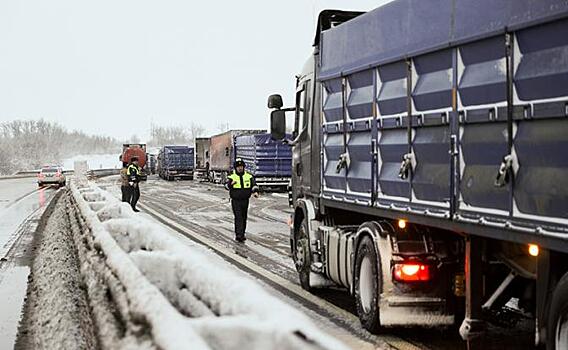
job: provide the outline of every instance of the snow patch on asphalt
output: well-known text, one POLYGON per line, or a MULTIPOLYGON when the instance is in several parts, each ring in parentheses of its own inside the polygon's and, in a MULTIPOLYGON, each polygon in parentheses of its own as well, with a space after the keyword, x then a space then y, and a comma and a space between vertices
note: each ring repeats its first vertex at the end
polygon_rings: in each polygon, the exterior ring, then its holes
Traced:
POLYGON ((133 312, 150 326, 154 341, 158 347, 165 349, 191 348, 196 349, 344 349, 343 345, 317 329, 306 316, 266 292, 253 280, 205 254, 199 249, 182 244, 171 236, 164 227, 134 213, 127 204, 121 202, 108 192, 82 181, 71 186, 74 197, 92 233, 95 243, 106 258, 106 263, 124 286, 133 312))

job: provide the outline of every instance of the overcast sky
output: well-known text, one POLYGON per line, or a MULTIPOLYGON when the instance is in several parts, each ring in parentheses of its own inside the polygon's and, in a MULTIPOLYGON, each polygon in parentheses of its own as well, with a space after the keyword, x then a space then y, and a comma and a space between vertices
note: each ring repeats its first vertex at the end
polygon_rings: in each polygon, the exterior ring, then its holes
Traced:
POLYGON ((208 133, 215 133, 220 124, 228 122, 231 128, 266 128, 268 123, 267 95, 281 92, 287 105, 292 102, 294 78, 310 53, 318 12, 326 8, 369 10, 389 1, 385 0, 246 0, 240 1, 136 0, 104 0, 90 1, 68 0, 0 1, 0 122, 16 119, 41 118, 58 122, 68 128, 125 139, 135 134, 146 140, 152 122, 158 125, 188 125, 193 121, 206 127, 208 133))

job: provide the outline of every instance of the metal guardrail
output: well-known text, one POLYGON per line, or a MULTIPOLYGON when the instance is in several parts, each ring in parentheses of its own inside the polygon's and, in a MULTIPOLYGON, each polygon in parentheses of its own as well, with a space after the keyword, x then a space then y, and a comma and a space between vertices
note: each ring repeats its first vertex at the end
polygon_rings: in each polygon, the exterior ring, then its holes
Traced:
POLYGON ((102 177, 115 175, 119 175, 120 173, 120 169, 93 169, 95 170, 91 170, 87 171, 87 176, 90 177, 102 177))
MULTIPOLYGON (((24 178, 31 178, 36 177, 40 170, 22 170, 24 171, 19 171, 11 175, 0 176, 0 180, 6 180, 24 178)), ((87 177, 102 177, 116 175, 120 174, 120 169, 95 169, 87 171, 87 177)), ((62 172, 66 175, 73 175, 75 170, 65 170, 62 172)))

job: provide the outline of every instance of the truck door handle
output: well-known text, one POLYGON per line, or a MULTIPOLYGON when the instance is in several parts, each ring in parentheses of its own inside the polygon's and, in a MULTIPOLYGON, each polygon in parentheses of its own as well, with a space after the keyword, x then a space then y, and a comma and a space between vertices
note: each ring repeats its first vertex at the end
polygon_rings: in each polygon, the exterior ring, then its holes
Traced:
POLYGON ((410 169, 414 169, 416 165, 415 157, 413 153, 408 153, 403 155, 402 160, 399 171, 398 177, 404 180, 408 178, 410 169))
POLYGON ((496 178, 494 184, 495 187, 502 187, 506 185, 510 181, 511 175, 517 173, 519 167, 518 162, 516 158, 513 154, 508 154, 510 155, 505 156, 502 161, 499 167, 496 178))
POLYGON ((348 168, 349 166, 350 160, 349 155, 347 152, 340 154, 339 159, 336 168, 336 173, 340 173, 342 168, 348 168))
POLYGON ((297 176, 301 176, 302 174, 302 167, 300 162, 298 162, 295 167, 296 173, 297 176))

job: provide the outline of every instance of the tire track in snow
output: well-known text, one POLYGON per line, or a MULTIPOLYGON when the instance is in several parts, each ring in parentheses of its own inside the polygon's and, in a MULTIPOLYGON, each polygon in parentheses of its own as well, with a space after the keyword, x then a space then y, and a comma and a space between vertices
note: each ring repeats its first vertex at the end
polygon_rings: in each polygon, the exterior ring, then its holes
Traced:
MULTIPOLYGON (((256 277, 265 282, 284 294, 335 323, 339 327, 348 329, 353 334, 366 342, 368 336, 362 332, 361 328, 356 326, 359 322, 358 318, 351 313, 329 302, 303 290, 301 287, 284 278, 269 271, 236 253, 231 251, 199 233, 189 229, 145 204, 139 206, 156 219, 167 226, 182 234, 188 238, 211 249, 220 256, 242 270, 256 277)), ((396 336, 381 336, 380 339, 396 349, 406 350, 407 349, 426 349, 425 344, 414 345, 414 344, 396 336)))

